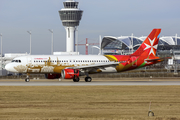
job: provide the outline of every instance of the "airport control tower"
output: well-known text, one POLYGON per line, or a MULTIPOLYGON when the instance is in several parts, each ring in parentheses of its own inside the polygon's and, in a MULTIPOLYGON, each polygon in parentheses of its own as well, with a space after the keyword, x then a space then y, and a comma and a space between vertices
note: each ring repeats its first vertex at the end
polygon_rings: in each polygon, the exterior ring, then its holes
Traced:
POLYGON ((79 23, 82 17, 83 11, 78 8, 78 3, 80 3, 73 0, 67 0, 67 1, 62 4, 64 4, 64 8, 59 11, 60 18, 64 27, 65 27, 66 31, 66 52, 74 52, 75 50, 75 35, 77 27, 78 25, 79 27, 79 23))

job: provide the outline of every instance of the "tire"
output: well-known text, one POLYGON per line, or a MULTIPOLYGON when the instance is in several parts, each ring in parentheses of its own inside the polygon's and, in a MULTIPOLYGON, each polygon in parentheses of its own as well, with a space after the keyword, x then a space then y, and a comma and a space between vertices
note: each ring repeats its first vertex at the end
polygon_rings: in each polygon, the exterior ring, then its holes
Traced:
POLYGON ((85 82, 91 82, 92 80, 92 78, 90 77, 86 77, 85 80, 85 82))
POLYGON ((76 78, 72 80, 75 82, 79 82, 80 79, 78 78, 76 78))
POLYGON ((29 82, 30 80, 31 79, 27 78, 26 77, 25 82, 29 82))

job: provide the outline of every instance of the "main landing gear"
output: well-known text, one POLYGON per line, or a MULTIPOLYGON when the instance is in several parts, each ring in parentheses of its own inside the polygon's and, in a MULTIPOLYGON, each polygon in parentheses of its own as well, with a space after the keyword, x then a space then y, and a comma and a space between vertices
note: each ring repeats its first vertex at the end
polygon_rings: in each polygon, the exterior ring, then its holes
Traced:
POLYGON ((92 80, 92 78, 90 77, 85 77, 85 82, 91 82, 92 80))
POLYGON ((29 74, 27 74, 27 76, 25 80, 25 82, 30 82, 29 74))
MULTIPOLYGON (((85 82, 91 82, 92 80, 92 78, 88 76, 88 73, 86 73, 87 78, 86 76, 85 78, 85 82)), ((80 78, 76 76, 74 76, 73 81, 75 82, 79 82, 80 78)))
MULTIPOLYGON (((92 80, 92 78, 90 77, 85 77, 85 82, 91 82, 92 80)), ((76 78, 74 78, 73 81, 75 82, 79 82, 80 78, 78 77, 76 78)))
POLYGON ((79 82, 80 78, 78 77, 74 78, 73 79, 74 82, 79 82))
POLYGON ((87 71, 86 73, 85 73, 87 77, 85 77, 85 82, 91 82, 92 80, 91 76, 90 78, 87 71))

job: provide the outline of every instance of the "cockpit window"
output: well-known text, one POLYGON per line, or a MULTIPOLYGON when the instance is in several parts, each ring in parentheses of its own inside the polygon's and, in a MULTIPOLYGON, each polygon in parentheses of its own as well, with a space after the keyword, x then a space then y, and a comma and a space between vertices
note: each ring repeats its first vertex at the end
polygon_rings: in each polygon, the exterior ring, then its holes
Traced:
POLYGON ((12 62, 21 63, 21 60, 12 60, 12 62))

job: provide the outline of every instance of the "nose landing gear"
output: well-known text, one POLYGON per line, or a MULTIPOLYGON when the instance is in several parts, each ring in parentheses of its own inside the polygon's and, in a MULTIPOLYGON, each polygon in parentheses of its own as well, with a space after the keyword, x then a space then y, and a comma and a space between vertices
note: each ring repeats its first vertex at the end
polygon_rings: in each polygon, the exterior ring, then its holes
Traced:
POLYGON ((30 80, 29 75, 31 75, 27 73, 27 78, 26 76, 25 82, 30 82, 30 80))

